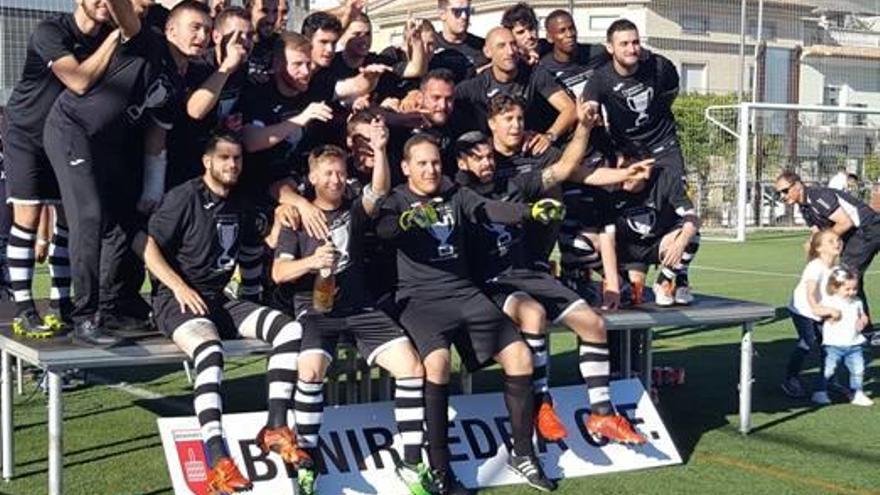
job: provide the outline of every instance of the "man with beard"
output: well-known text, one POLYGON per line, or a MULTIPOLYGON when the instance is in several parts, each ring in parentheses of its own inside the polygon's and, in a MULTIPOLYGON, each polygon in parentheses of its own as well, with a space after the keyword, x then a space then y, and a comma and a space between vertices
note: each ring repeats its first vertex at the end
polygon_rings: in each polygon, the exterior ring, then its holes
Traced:
POLYGON ((267 81, 270 77, 273 64, 273 53, 278 34, 274 28, 278 17, 279 0, 244 0, 244 9, 248 12, 254 29, 255 37, 253 41, 253 48, 249 57, 248 72, 252 80, 259 83, 267 81))
POLYGON ((209 464, 206 482, 210 493, 232 493, 251 489, 252 485, 236 467, 225 445, 222 424, 222 383, 224 363, 222 339, 246 338, 262 340, 270 345, 267 374, 269 396, 267 422, 258 434, 256 443, 267 454, 270 450, 279 454, 285 463, 296 465, 308 456, 296 447, 296 440, 287 422, 288 409, 296 378, 296 367, 302 332, 300 325, 284 314, 247 300, 227 300, 222 292, 237 265, 245 263, 257 252, 262 241, 248 209, 249 200, 236 187, 242 166, 242 149, 237 137, 229 132, 213 136, 209 141, 202 160, 205 171, 202 177, 190 180, 170 191, 150 219, 144 257, 148 269, 158 280, 153 301, 154 314, 159 330, 173 341, 194 363, 196 373, 193 402, 209 464))
POLYGON ((145 183, 142 191, 162 190, 162 183, 156 180, 164 175, 164 132, 178 122, 183 92, 183 77, 189 60, 202 54, 207 43, 210 20, 203 5, 187 1, 177 5, 170 13, 166 40, 149 28, 144 28, 139 16, 144 13, 145 2, 111 2, 107 4, 124 40, 101 80, 81 97, 68 89, 59 96, 46 119, 43 140, 46 151, 59 182, 62 199, 71 230, 70 248, 75 291, 74 336, 84 342, 100 345, 114 344, 118 339, 105 333, 98 309, 105 299, 99 298, 102 290, 118 295, 119 285, 131 284, 131 277, 119 275, 119 267, 129 250, 130 237, 139 227, 134 203, 140 195, 140 207, 149 209, 150 195, 139 193, 131 166, 144 160, 145 183))
POLYGON ((474 76, 478 70, 486 66, 489 61, 483 51, 484 45, 484 39, 468 32, 471 18, 473 11, 470 0, 438 0, 439 16, 442 23, 442 31, 438 37, 430 69, 443 68, 452 71, 456 84, 474 76))
POLYGON ((212 33, 213 47, 204 59, 190 63, 186 75, 186 84, 190 95, 187 101, 187 118, 174 132, 168 135, 168 159, 169 165, 166 180, 166 190, 201 174, 200 152, 209 138, 212 131, 221 126, 237 132, 242 128, 242 115, 236 108, 247 80, 247 57, 252 47, 253 29, 246 11, 239 7, 232 7, 224 10, 216 17, 212 33))
MULTIPOLYGON (((105 0, 81 0, 74 13, 53 16, 39 23, 30 36, 23 72, 8 102, 8 126, 5 130, 7 201, 13 208, 13 219, 8 246, 4 245, 10 266, 9 275, 16 312, 12 327, 16 334, 32 337, 47 336, 62 329, 70 319, 70 263, 67 252, 68 230, 61 207, 56 208, 56 220, 49 250, 49 270, 52 280, 50 295, 50 312, 41 319, 33 303, 31 290, 34 271, 37 230, 44 205, 61 203, 58 184, 43 145, 43 129, 45 120, 57 96, 66 88, 79 95, 88 91, 103 75, 119 42, 119 35, 108 27, 111 18, 105 0)), ((130 0, 118 0, 119 4, 130 0)))
POLYGON ((526 149, 537 155, 543 153, 562 136, 569 132, 576 120, 574 101, 545 69, 539 67, 531 68, 521 61, 513 34, 506 28, 498 27, 491 30, 487 36, 485 53, 491 60, 491 66, 477 76, 456 86, 456 107, 474 109, 465 122, 463 114, 457 117, 460 129, 488 132, 487 117, 489 100, 498 93, 523 98, 530 112, 526 115, 526 129, 537 131, 526 143, 526 149), (548 103, 558 114, 549 126, 540 111, 540 102, 548 103))
POLYGON ((536 64, 543 56, 552 50, 548 41, 538 36, 538 21, 534 11, 526 2, 520 2, 506 9, 502 16, 501 25, 510 30, 516 39, 516 43, 525 62, 531 66, 536 64))

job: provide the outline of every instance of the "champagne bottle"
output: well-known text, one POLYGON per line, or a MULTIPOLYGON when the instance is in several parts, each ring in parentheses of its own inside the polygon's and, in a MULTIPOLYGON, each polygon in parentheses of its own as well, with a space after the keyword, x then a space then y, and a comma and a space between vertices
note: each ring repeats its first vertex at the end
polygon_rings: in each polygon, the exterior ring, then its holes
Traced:
POLYGON ((336 292, 336 282, 333 267, 321 268, 315 278, 313 289, 313 307, 317 312, 326 313, 332 311, 336 292))

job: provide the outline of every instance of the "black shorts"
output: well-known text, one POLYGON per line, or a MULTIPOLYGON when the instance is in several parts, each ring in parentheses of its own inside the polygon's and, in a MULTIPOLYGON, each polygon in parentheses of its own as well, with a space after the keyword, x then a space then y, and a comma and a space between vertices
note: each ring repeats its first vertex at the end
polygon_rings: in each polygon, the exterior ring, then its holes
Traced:
POLYGON ((483 290, 498 307, 504 310, 510 299, 518 294, 524 294, 530 296, 543 306, 550 320, 555 324, 565 317, 571 310, 581 304, 586 306, 586 302, 576 293, 547 273, 521 269, 515 269, 506 272, 488 282, 484 285, 483 290))
POLYGON ((846 238, 840 257, 841 263, 863 276, 880 248, 880 224, 876 224, 864 225, 855 229, 851 235, 846 238))
POLYGON ((308 313, 298 319, 303 329, 301 353, 318 352, 323 354, 332 362, 340 337, 349 335, 354 338, 359 353, 366 358, 368 364, 372 365, 377 356, 394 344, 410 341, 403 330, 384 312, 374 309, 364 309, 337 315, 308 313))
POLYGON ((662 236, 654 239, 641 242, 637 242, 629 240, 622 241, 618 239, 617 246, 617 252, 618 262, 627 270, 633 270, 645 272, 649 266, 660 262, 659 253, 662 236))
POLYGON ((494 356, 511 344, 521 341, 520 332, 510 319, 482 293, 475 288, 471 291, 464 291, 458 294, 445 294, 434 297, 406 297, 399 300, 401 307, 400 322, 407 331, 422 359, 426 358, 431 352, 440 349, 447 349, 454 343, 465 367, 471 371, 480 369, 493 361, 494 356))
POLYGON ((247 300, 228 300, 224 296, 211 301, 206 301, 208 308, 208 315, 197 315, 188 309, 182 313, 179 304, 173 296, 162 294, 158 294, 153 297, 153 306, 154 318, 157 328, 166 336, 171 338, 175 330, 185 323, 198 319, 206 319, 211 321, 215 326, 221 340, 235 339, 239 337, 239 328, 246 318, 255 311, 268 309, 266 307, 247 300))
POLYGON ((655 167, 664 167, 673 170, 679 174, 685 183, 687 179, 683 154, 677 139, 671 139, 664 144, 654 147, 651 151, 651 157, 655 159, 655 167))
POLYGON ((5 163, 7 182, 7 203, 28 205, 49 204, 60 204, 61 197, 57 179, 46 153, 42 146, 31 143, 29 139, 14 128, 9 128, 4 140, 5 163))

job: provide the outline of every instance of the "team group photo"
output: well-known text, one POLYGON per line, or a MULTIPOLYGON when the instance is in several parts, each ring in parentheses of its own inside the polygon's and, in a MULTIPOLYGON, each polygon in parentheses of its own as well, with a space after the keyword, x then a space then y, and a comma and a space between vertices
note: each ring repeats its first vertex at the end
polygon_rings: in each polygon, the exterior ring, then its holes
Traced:
POLYGON ((598 493, 873 493, 880 489, 876 346, 870 303, 880 286, 871 265, 880 245, 880 15, 874 2, 806 0, 594 2, 569 1, 360 0, 0 0, 0 180, 5 207, 0 209, 0 461, 1 493, 349 494, 598 493))

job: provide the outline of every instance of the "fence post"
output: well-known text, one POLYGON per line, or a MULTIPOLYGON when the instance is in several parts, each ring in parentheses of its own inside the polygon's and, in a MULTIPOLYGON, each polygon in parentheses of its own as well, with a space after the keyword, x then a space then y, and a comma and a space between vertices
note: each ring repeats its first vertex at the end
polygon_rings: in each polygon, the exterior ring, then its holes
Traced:
POLYGON ((741 103, 739 106, 739 130, 737 160, 738 188, 737 201, 737 229, 736 240, 744 243, 746 236, 747 196, 748 183, 747 179, 749 146, 749 103, 741 103))

